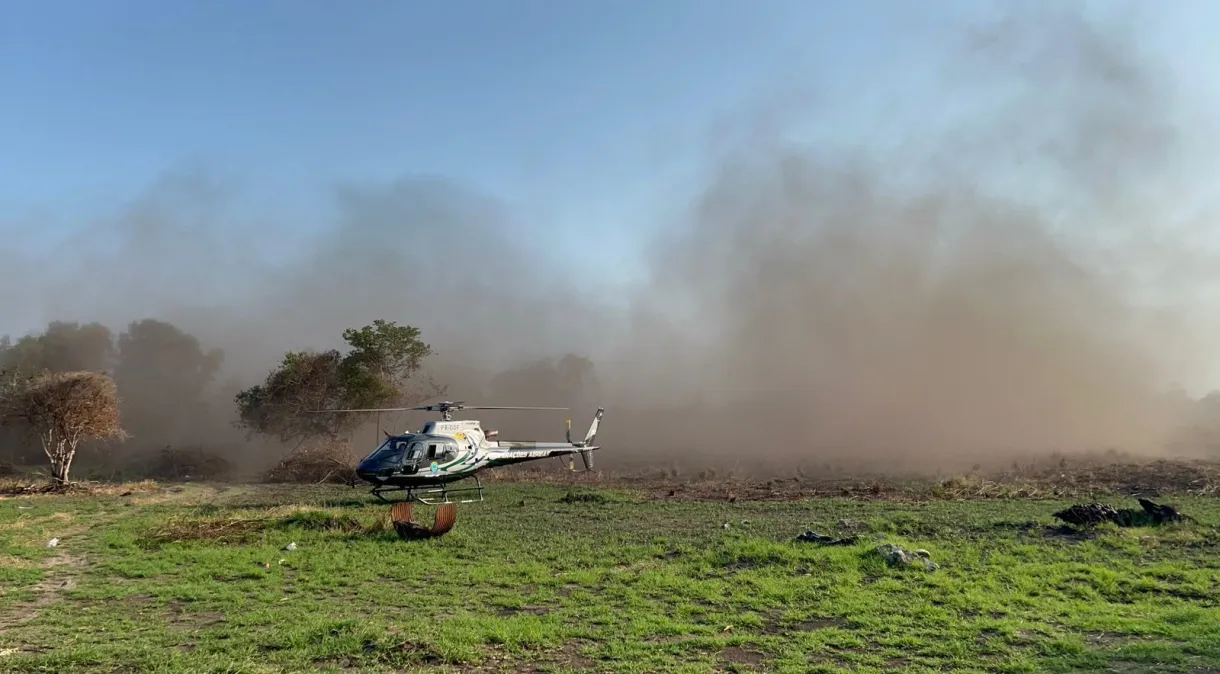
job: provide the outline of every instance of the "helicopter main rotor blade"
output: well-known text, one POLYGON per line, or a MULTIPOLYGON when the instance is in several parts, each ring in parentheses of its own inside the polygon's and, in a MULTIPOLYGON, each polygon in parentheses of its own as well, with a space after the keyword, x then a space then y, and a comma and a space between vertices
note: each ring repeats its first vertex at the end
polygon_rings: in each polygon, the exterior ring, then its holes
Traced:
POLYGON ((534 407, 512 406, 467 406, 462 409, 487 410, 567 410, 570 408, 562 407, 534 407))
POLYGON ((568 410, 568 407, 542 407, 520 406, 468 406, 461 403, 440 403, 431 405, 411 407, 383 408, 349 409, 310 410, 309 413, 363 413, 404 411, 485 410, 568 410))
POLYGON ((417 408, 372 408, 368 409, 339 409, 317 410, 309 410, 308 413, 360 413, 379 412, 402 411, 412 410, 417 408))
POLYGON ((563 407, 545 407, 523 406, 489 406, 469 405, 459 402, 451 403, 437 403, 409 408, 405 409, 425 411, 437 411, 446 409, 455 410, 566 410, 569 408, 563 407))

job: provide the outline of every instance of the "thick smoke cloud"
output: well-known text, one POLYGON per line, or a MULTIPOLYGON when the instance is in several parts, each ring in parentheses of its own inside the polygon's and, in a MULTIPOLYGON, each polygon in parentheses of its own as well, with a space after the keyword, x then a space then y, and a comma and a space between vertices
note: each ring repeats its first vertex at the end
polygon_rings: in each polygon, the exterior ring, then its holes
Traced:
MULTIPOLYGON (((607 405, 602 466, 642 461, 696 468, 716 464, 754 470, 789 470, 793 464, 842 461, 890 469, 930 469, 999 460, 1025 453, 1115 448, 1152 453, 1164 451, 1180 412, 1164 394, 1171 382, 1195 378, 1206 364, 1208 322, 1200 292, 1214 282, 1206 226, 1212 207, 1191 190, 1210 152, 1167 73, 1136 51, 1133 36, 1068 15, 1031 12, 964 32, 925 100, 914 101, 878 133, 886 142, 847 150, 799 146, 774 127, 716 147, 706 185, 681 222, 664 224, 640 248, 653 261, 649 286, 631 291, 630 309, 619 309, 565 280, 597 271, 589 260, 560 260, 535 247, 509 209, 489 197, 439 178, 413 177, 390 185, 345 187, 336 191, 337 223, 319 235, 227 223, 224 191, 202 174, 170 175, 127 211, 68 243, 66 264, 26 259, 7 268, 3 285, 29 291, 0 294, 1 309, 26 316, 32 303, 46 309, 45 320, 100 320, 116 327, 145 316, 164 318, 224 352, 224 394, 260 378, 285 349, 333 347, 344 328, 382 318, 419 325, 438 353, 428 366, 455 398, 492 404, 572 404, 578 430, 596 399, 607 405), (595 377, 571 361, 557 360, 569 352, 592 359, 595 377), (250 251, 283 249, 285 260, 271 265, 250 251)), ((481 414, 504 433, 559 434, 562 418, 481 414)), ((422 418, 406 414, 390 423, 413 426, 422 418)))
POLYGON ((629 341, 622 358, 667 383, 649 380, 649 390, 675 403, 670 419, 639 414, 623 424, 642 436, 651 429, 704 461, 724 462, 744 469, 832 458, 894 469, 966 465, 1033 453, 1117 448, 1145 453, 1164 451, 1181 421, 1168 385, 1206 366, 1208 322, 1198 302, 1170 294, 1215 284, 1214 253, 1206 239, 1209 205, 1199 200, 1186 176, 1204 166, 1200 136, 1179 124, 1185 114, 1165 72, 1140 57, 1131 38, 1064 14, 1018 17, 972 33, 938 93, 950 102, 910 127, 912 147, 886 156, 838 153, 761 140, 724 154, 688 222, 664 234, 650 308, 684 317, 686 325, 650 324, 629 341), (653 367, 639 367, 645 334, 665 335, 650 346, 653 367))

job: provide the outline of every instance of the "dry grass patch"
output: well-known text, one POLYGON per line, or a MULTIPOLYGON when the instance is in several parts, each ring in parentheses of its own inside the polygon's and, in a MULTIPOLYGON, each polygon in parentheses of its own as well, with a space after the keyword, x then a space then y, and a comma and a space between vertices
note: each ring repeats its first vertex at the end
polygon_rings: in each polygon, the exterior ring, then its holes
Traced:
POLYGON ((74 482, 58 484, 50 480, 30 478, 2 478, 0 482, 0 498, 19 496, 35 496, 39 495, 58 496, 123 496, 160 491, 161 487, 155 481, 149 480, 113 483, 103 482, 74 482))
POLYGON ((204 517, 181 516, 165 521, 151 529, 146 536, 146 540, 155 544, 207 541, 222 543, 239 543, 248 541, 259 533, 272 530, 296 528, 308 531, 333 532, 348 534, 369 534, 393 529, 388 514, 383 512, 370 520, 359 518, 353 515, 316 508, 293 506, 286 506, 244 516, 204 517))
POLYGON ((37 564, 33 561, 12 555, 4 554, 0 554, 0 568, 10 568, 27 569, 37 567, 37 564))
POLYGON ((206 519, 184 518, 174 518, 155 527, 146 535, 149 541, 155 543, 173 543, 193 541, 237 542, 248 539, 250 535, 266 528, 266 521, 259 519, 237 518, 210 518, 206 519))

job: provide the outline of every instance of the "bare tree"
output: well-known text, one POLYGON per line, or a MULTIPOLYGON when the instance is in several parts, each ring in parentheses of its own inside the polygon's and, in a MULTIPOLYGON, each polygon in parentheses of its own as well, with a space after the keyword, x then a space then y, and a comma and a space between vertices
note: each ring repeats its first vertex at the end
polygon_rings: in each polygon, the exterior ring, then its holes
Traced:
POLYGON ((3 398, 1 411, 3 423, 23 426, 29 432, 37 434, 51 465, 53 479, 60 484, 67 483, 71 465, 81 441, 91 439, 122 439, 127 435, 120 425, 119 402, 116 384, 110 376, 99 372, 78 371, 74 372, 45 372, 32 378, 13 389, 3 398))

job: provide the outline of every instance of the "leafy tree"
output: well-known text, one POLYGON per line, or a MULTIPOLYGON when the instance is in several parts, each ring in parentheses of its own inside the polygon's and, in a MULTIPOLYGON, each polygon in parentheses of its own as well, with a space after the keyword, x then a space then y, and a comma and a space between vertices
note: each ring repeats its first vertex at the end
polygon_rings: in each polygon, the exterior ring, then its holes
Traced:
POLYGON ((151 319, 132 322, 126 331, 118 337, 119 364, 116 370, 116 378, 121 387, 125 381, 162 389, 172 388, 174 395, 194 400, 200 396, 219 371, 224 359, 224 353, 219 349, 204 350, 196 337, 167 322, 151 319))
POLYGON ((19 380, 18 370, 13 365, 11 354, 13 346, 11 338, 6 334, 0 337, 0 399, 4 399, 6 394, 10 392, 19 380))
POLYGON ((220 349, 205 350, 196 337, 164 321, 146 319, 131 323, 118 339, 118 362, 115 372, 116 381, 122 395, 125 424, 140 437, 153 437, 164 442, 179 441, 178 436, 191 433, 202 412, 203 396, 222 365, 224 354, 220 349))
POLYGON ((368 408, 410 405, 443 392, 430 381, 415 381, 424 359, 431 354, 431 347, 420 339, 419 329, 379 319, 364 328, 344 330, 343 336, 349 347, 346 355, 337 350, 288 352, 262 383, 239 392, 235 399, 239 415, 238 425, 250 433, 272 436, 286 442, 314 437, 335 439, 366 421, 370 413, 318 414, 319 410, 368 408))
POLYGON ((316 414, 316 410, 344 407, 338 375, 342 358, 338 351, 331 350, 319 353, 304 351, 286 353, 278 367, 271 371, 264 382, 241 391, 235 396, 239 417, 237 424, 251 433, 276 436, 283 441, 321 435, 335 436, 344 422, 349 420, 340 415, 316 414))
POLYGON ((16 370, 4 369, 0 369, 0 400, 8 400, 16 391, 20 389, 23 379, 20 372, 16 370))
POLYGON ((89 439, 123 438, 125 434, 120 424, 117 388, 113 378, 99 372, 52 372, 48 371, 34 377, 9 390, 0 407, 0 420, 7 424, 18 425, 39 437, 44 451, 50 462, 54 480, 62 484, 67 482, 71 465, 80 442, 89 439))
POLYGON ((497 374, 490 382, 490 396, 493 401, 526 405, 549 405, 562 402, 570 404, 582 404, 600 395, 600 384, 596 375, 593 362, 586 357, 569 354, 556 361, 549 358, 529 363, 497 374))
POLYGON ((14 343, 6 337, 7 348, 0 349, 0 368, 12 372, 20 372, 30 376, 40 372, 105 371, 113 367, 116 355, 112 332, 104 325, 97 323, 82 324, 73 322, 54 321, 50 323, 44 333, 22 337, 14 343))

